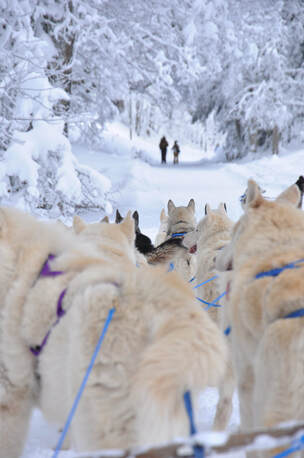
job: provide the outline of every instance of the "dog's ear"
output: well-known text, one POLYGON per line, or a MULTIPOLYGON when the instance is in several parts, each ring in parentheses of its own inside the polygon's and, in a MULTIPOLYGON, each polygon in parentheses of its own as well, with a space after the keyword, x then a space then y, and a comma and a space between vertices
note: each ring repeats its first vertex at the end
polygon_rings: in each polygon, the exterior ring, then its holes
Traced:
POLYGON ((187 207, 193 211, 194 214, 195 212, 195 202, 193 198, 191 198, 189 202, 187 207))
POLYGON ((257 208, 261 205, 264 200, 261 193, 260 188, 257 183, 253 180, 249 178, 246 193, 246 205, 245 203, 246 208, 250 207, 251 208, 257 208))
POLYGON ((134 220, 135 224, 135 230, 136 232, 140 232, 139 225, 139 215, 137 210, 135 211, 134 211, 132 216, 134 220))
POLYGON ((303 194, 304 190, 304 178, 302 175, 300 176, 299 177, 295 184, 298 186, 299 189, 303 194))
POLYGON ((134 243, 135 237, 135 223, 133 218, 131 215, 131 211, 129 210, 126 217, 123 220, 120 224, 122 229, 124 233, 127 237, 130 242, 130 243, 134 243))
POLYGON ((221 202, 218 207, 218 209, 221 213, 226 214, 227 214, 227 208, 226 203, 221 202))
POLYGON ((77 234, 81 233, 87 226, 83 219, 80 216, 76 215, 74 215, 73 222, 73 229, 76 235, 77 234))
POLYGON ((162 222, 166 221, 167 217, 164 207, 161 211, 160 216, 160 222, 162 222))
POLYGON ((290 186, 279 195, 276 199, 276 201, 281 201, 286 202, 298 208, 301 200, 301 192, 298 187, 297 184, 294 184, 290 186))
POLYGON ((124 219, 123 218, 120 213, 118 209, 116 211, 115 223, 117 224, 122 223, 120 222, 124 219))
POLYGON ((168 212, 169 214, 172 213, 172 212, 176 207, 172 200, 170 199, 168 202, 168 212))
POLYGON ((100 222, 103 223, 109 223, 109 218, 106 214, 100 222))
POLYGON ((209 203, 205 204, 205 215, 206 215, 210 214, 212 210, 211 209, 210 205, 208 204, 209 203))

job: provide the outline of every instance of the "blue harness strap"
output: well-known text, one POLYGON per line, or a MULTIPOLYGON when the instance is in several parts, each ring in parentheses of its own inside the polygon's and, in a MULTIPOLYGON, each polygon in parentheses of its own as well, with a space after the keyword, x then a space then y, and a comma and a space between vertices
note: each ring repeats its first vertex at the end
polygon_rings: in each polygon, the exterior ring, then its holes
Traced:
MULTIPOLYGON (((287 264, 279 268, 270 269, 270 270, 258 273, 255 277, 257 279, 265 277, 275 277, 277 276, 284 271, 288 269, 300 268, 301 266, 297 264, 299 264, 303 263, 304 259, 303 258, 287 264)), ((295 318, 303 317, 304 315, 304 308, 300 308, 298 309, 293 311, 283 317, 284 319, 295 318)))
POLYGON ((303 317, 304 315, 304 308, 299 308, 301 309, 298 309, 290 313, 285 316, 284 315, 284 319, 294 318, 303 317))
POLYGON ((300 438, 293 441, 291 447, 273 456, 273 458, 283 458, 290 455, 295 452, 303 449, 304 447, 304 436, 303 434, 300 438))
POLYGON ((231 326, 229 326, 224 330, 224 334, 227 336, 230 335, 231 331, 231 326))
POLYGON ((174 263, 170 262, 168 269, 168 272, 170 272, 174 270, 174 263))
POLYGON ((173 233, 171 236, 171 238, 182 237, 186 235, 188 233, 186 232, 183 232, 179 233, 173 233))
POLYGON ((198 297, 196 297, 197 300, 207 305, 207 307, 205 307, 205 310, 207 310, 211 307, 221 307, 221 305, 216 303, 218 302, 217 301, 221 299, 222 297, 226 295, 226 291, 219 296, 212 302, 208 302, 198 297))
POLYGON ((299 259, 299 260, 289 263, 279 268, 270 269, 270 270, 258 273, 255 277, 257 279, 265 277, 275 277, 277 276, 284 271, 288 269, 298 268, 302 266, 296 265, 304 262, 304 259, 299 259))
POLYGON ((74 416, 80 400, 86 385, 89 376, 93 368, 95 361, 100 349, 109 326, 111 322, 116 309, 114 307, 109 310, 108 315, 97 343, 93 354, 86 372, 76 396, 63 429, 57 444, 52 458, 57 458, 69 428, 71 422, 74 416))
POLYGON ((214 280, 214 279, 218 278, 218 275, 216 275, 203 282, 199 284, 192 288, 195 289, 205 284, 209 283, 209 282, 214 280))
MULTIPOLYGON (((197 433, 197 430, 195 426, 193 413, 191 397, 191 393, 188 389, 184 394, 184 403, 187 415, 188 415, 190 430, 190 434, 191 436, 197 433)), ((204 458, 204 447, 202 446, 194 445, 193 450, 195 458, 204 458)))

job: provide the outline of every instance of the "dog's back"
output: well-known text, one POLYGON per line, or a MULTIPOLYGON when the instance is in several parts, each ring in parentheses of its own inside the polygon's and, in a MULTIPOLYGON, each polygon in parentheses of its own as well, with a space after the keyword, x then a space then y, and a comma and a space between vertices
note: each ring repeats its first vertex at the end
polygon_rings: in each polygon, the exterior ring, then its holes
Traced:
POLYGON ((241 421, 243 427, 272 427, 278 422, 304 419, 304 403, 300 401, 304 383, 304 359, 303 355, 304 337, 303 329, 304 297, 303 275, 304 271, 304 213, 297 209, 301 195, 295 184, 285 191, 273 203, 264 199, 256 183, 250 180, 248 184, 246 211, 233 230, 232 241, 219 256, 218 266, 233 266, 231 289, 229 296, 229 303, 234 362, 238 375, 241 421))

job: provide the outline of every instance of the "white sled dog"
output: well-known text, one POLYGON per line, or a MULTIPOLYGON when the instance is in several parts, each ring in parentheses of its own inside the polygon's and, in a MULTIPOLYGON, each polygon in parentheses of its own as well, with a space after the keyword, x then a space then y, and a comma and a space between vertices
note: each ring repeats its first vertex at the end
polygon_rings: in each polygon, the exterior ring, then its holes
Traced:
POLYGON ((20 458, 27 432, 30 415, 34 403, 38 404, 48 420, 63 426, 90 361, 110 309, 116 309, 71 426, 71 444, 77 451, 87 451, 105 448, 121 448, 160 443, 188 433, 189 425, 183 402, 183 392, 190 389, 194 396, 206 386, 217 385, 225 369, 227 350, 224 338, 205 312, 198 307, 190 286, 182 282, 174 272, 168 273, 162 268, 146 266, 136 269, 134 247, 134 223, 130 213, 121 224, 94 223, 86 226, 83 222, 76 235, 57 224, 44 223, 19 211, 1 207, 0 212, 0 251, 1 255, 0 280, 2 318, 0 324, 0 458, 20 458))
MULTIPOLYGON (((304 299, 304 213, 297 208, 301 195, 297 185, 291 186, 273 202, 268 201, 263 198, 258 186, 253 180, 249 180, 247 193, 246 212, 234 227, 231 243, 221 251, 217 259, 217 267, 223 269, 233 268, 232 279, 229 296, 229 315, 231 323, 231 336, 234 360, 237 374, 240 403, 241 423, 243 428, 258 427, 272 427, 278 423, 294 420, 304 420, 304 329, 303 325, 304 299)), ((269 452, 263 452, 259 456, 274 456, 274 449, 269 452)))
MULTIPOLYGON (((211 209, 210 205, 206 203, 205 210, 205 215, 198 224, 195 230, 185 235, 183 243, 191 252, 197 252, 197 269, 195 275, 195 281, 192 283, 194 287, 203 283, 214 277, 216 278, 195 289, 196 296, 202 300, 211 303, 226 290, 220 288, 216 277, 218 273, 215 269, 215 259, 220 250, 231 241, 231 232, 234 222, 228 217, 225 203, 220 203, 217 209, 211 209)), ((213 428, 216 430, 224 430, 229 422, 232 410, 232 400, 235 384, 231 358, 230 358, 226 373, 223 382, 219 387, 219 398, 213 428)), ((219 300, 221 307, 208 307, 208 305, 201 304, 203 308, 206 308, 210 316, 218 325, 223 333, 227 327, 223 308, 225 308, 225 296, 219 300)))
MULTIPOLYGON (((173 238, 181 238, 185 236, 185 234, 194 230, 196 225, 195 210, 195 204, 194 199, 191 198, 187 206, 175 206, 174 202, 170 199, 168 202, 168 209, 167 232, 166 240, 173 238)), ((185 281, 189 281, 194 276, 196 269, 196 256, 189 252, 185 252, 185 254, 177 259, 172 258, 171 263, 172 267, 182 276, 185 281)))

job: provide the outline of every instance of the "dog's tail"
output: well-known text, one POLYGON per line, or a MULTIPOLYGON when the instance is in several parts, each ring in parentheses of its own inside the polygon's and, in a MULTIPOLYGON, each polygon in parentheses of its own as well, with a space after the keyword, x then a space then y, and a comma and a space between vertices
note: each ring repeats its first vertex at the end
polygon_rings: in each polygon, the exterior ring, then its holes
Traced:
POLYGON ((148 253, 146 255, 147 260, 149 264, 153 265, 160 264, 166 264, 179 253, 185 253, 188 249, 182 245, 182 238, 176 238, 174 239, 170 239, 164 242, 160 245, 156 247, 148 253))
POLYGON ((197 394, 208 386, 217 386, 220 382, 226 368, 227 358, 227 348, 223 337, 215 323, 204 313, 203 319, 198 316, 194 316, 189 313, 188 319, 181 321, 172 328, 169 321, 164 325, 156 342, 149 346, 144 354, 136 377, 135 388, 135 396, 137 400, 138 410, 136 430, 139 445, 148 444, 153 445, 171 440, 175 437, 188 435, 189 425, 183 399, 184 392, 189 390, 192 394, 194 399, 197 394))

